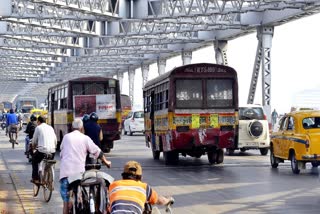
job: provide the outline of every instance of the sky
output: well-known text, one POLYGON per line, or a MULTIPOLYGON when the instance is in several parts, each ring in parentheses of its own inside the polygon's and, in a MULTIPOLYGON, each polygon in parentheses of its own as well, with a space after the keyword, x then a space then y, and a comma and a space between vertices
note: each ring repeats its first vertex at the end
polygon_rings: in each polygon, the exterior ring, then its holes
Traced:
MULTIPOLYGON (((309 16, 274 28, 271 53, 271 110, 276 109, 279 114, 289 112, 294 103, 294 97, 306 90, 319 88, 320 84, 320 80, 319 76, 320 68, 319 64, 320 60, 320 30, 319 26, 320 20, 320 14, 309 16)), ((246 104, 249 90, 258 40, 255 33, 228 41, 228 47, 227 51, 228 65, 232 67, 238 72, 239 90, 239 105, 246 104)), ((192 63, 200 63, 202 62, 215 63, 215 54, 213 46, 192 52, 192 63)), ((135 73, 134 98, 134 108, 142 108, 142 77, 141 70, 137 69, 135 73)), ((260 70, 256 94, 254 103, 258 104, 262 104, 262 87, 261 82, 262 70, 260 70)), ((176 66, 182 65, 181 55, 167 60, 166 71, 170 70, 176 66)), ((148 77, 148 81, 158 76, 157 64, 151 64, 148 77)), ((122 94, 129 94, 128 74, 125 72, 123 81, 122 94)))

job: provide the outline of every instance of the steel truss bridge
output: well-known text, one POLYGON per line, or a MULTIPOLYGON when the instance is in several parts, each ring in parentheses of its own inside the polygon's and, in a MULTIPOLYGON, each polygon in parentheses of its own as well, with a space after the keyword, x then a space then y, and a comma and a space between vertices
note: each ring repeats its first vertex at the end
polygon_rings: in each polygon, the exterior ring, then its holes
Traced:
POLYGON ((0 0, 0 101, 9 100, 13 101, 19 95, 31 94, 46 97, 47 88, 61 81, 81 76, 95 75, 108 76, 116 76, 122 84, 124 72, 128 72, 129 80, 129 95, 133 102, 134 81, 135 69, 141 68, 144 84, 148 79, 149 65, 157 62, 159 74, 165 73, 166 59, 180 55, 184 64, 191 63, 192 51, 214 44, 216 63, 227 64, 227 41, 252 33, 257 33, 258 43, 250 88, 248 96, 248 103, 253 103, 259 75, 261 70, 263 89, 263 103, 268 115, 270 115, 271 57, 270 53, 273 33, 275 27, 300 18, 318 13, 320 9, 320 0, 315 0, 0 0))

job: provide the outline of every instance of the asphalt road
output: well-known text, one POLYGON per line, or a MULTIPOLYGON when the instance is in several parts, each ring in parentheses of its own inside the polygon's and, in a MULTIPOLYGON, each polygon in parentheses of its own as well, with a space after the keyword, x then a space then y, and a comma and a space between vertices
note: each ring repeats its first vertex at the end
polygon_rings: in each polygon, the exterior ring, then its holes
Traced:
MULTIPOLYGON (((216 165, 209 165, 206 155, 200 158, 180 157, 180 162, 178 166, 165 166, 162 154, 159 161, 153 161, 150 149, 146 148, 143 135, 137 135, 133 136, 123 136, 120 141, 115 142, 115 147, 107 156, 112 162, 112 168, 108 169, 103 166, 102 170, 110 174, 116 179, 120 179, 123 165, 129 160, 139 161, 143 167, 143 180, 147 182, 160 194, 171 195, 175 198, 174 213, 181 214, 215 214, 252 213, 315 214, 320 212, 320 188, 317 168, 313 168, 308 163, 306 169, 301 171, 301 175, 292 175, 289 161, 279 165, 279 169, 271 169, 268 156, 261 156, 258 151, 251 150, 245 153, 236 152, 233 156, 225 156, 224 164, 216 165)), ((62 202, 59 192, 59 154, 56 155, 57 163, 55 169, 55 190, 49 203, 44 202, 41 190, 37 197, 32 197, 31 170, 31 165, 24 156, 24 133, 19 138, 20 144, 13 150, 4 132, 0 130, 0 213, 62 213, 62 202)))

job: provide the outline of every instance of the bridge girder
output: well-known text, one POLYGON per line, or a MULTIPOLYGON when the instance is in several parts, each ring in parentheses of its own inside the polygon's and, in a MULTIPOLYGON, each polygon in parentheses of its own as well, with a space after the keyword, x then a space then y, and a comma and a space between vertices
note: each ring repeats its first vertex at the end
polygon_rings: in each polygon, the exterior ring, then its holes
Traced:
POLYGON ((44 79, 54 82, 61 81, 60 76, 81 76, 94 71, 100 75, 115 74, 119 72, 126 72, 130 69, 140 68, 142 63, 149 64, 156 62, 160 58, 168 58, 181 54, 182 50, 191 51, 209 45, 218 40, 230 40, 256 31, 259 26, 277 26, 302 17, 311 15, 320 11, 320 0, 296 0, 276 1, 244 0, 206 0, 198 1, 180 0, 139 0, 133 1, 133 6, 123 0, 94 0, 90 1, 76 0, 12 0, 11 11, 10 15, 0 15, 0 63, 13 75, 7 75, 8 79, 25 78, 29 81, 38 81, 44 79), (31 66, 46 68, 40 72, 35 69, 28 70, 31 66), (44 61, 48 64, 40 64, 44 61), (103 70, 103 66, 109 67, 103 70))

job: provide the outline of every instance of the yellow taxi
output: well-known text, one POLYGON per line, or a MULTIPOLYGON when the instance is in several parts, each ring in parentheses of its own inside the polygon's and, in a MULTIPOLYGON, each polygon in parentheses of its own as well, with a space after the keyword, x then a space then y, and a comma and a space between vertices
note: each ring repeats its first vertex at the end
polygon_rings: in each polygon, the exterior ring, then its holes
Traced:
POLYGON ((320 111, 316 110, 305 110, 303 111, 297 111, 291 112, 283 116, 280 120, 279 125, 279 129, 271 134, 270 153, 270 160, 272 168, 277 168, 279 163, 284 162, 284 160, 290 160, 291 164, 292 172, 295 174, 299 174, 301 169, 305 169, 306 162, 311 162, 313 167, 317 167, 320 163, 320 111))
MULTIPOLYGON (((30 113, 31 114, 35 115, 37 117, 41 115, 42 117, 47 118, 48 111, 46 111, 48 110, 38 109, 35 108, 31 110, 30 113)), ((28 117, 28 122, 30 121, 30 117, 28 117)))

